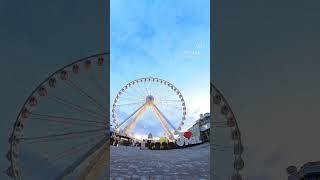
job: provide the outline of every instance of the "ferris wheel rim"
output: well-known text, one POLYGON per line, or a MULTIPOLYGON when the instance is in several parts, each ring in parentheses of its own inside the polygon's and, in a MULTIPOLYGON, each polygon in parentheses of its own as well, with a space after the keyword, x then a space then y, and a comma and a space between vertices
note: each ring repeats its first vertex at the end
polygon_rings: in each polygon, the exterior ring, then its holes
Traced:
POLYGON ((10 147, 8 151, 10 160, 9 159, 10 165, 9 169, 10 167, 14 171, 13 174, 13 178, 16 179, 21 179, 19 170, 17 167, 17 158, 14 157, 13 152, 14 147, 13 149, 14 143, 17 141, 13 140, 13 139, 17 130, 18 126, 16 125, 19 123, 21 116, 21 114, 28 103, 29 101, 33 96, 36 92, 40 88, 54 76, 58 73, 71 66, 86 60, 97 57, 101 56, 105 56, 111 54, 108 52, 104 52, 102 53, 98 53, 93 55, 87 56, 83 58, 78 59, 68 64, 61 67, 57 70, 52 73, 51 73, 34 88, 26 99, 23 104, 19 109, 17 116, 14 123, 12 131, 10 134, 9 141, 10 147), (17 172, 17 173, 15 172, 16 170, 17 172))
MULTIPOLYGON (((211 95, 211 99, 214 95, 219 94, 221 98, 221 103, 222 101, 224 105, 226 105, 229 111, 230 112, 235 124, 234 125, 234 130, 232 127, 228 127, 230 128, 232 132, 236 131, 239 133, 240 133, 238 138, 237 139, 237 140, 232 139, 233 143, 233 147, 234 149, 236 145, 242 146, 240 147, 244 148, 243 146, 241 133, 240 128, 239 128, 237 119, 233 111, 232 110, 230 105, 225 97, 221 91, 212 83, 210 83, 211 95), (215 90, 216 94, 212 94, 215 90)), ((234 168, 233 166, 234 174, 231 176, 236 178, 240 177, 241 178, 240 172, 244 167, 244 162, 242 158, 243 153, 244 149, 242 149, 240 153, 239 154, 235 154, 235 152, 233 152, 234 159, 233 164, 234 162, 234 168), (238 165, 239 165, 239 167, 235 167, 238 165)))
MULTIPOLYGON (((231 114, 235 121, 235 125, 236 129, 240 130, 240 128, 239 128, 237 119, 233 111, 232 110, 231 106, 230 105, 225 97, 221 91, 212 83, 210 83, 210 84, 215 91, 219 94, 221 95, 223 101, 230 111, 231 114)), ((240 142, 242 145, 241 137, 239 140, 239 144, 240 142)))
MULTIPOLYGON (((182 106, 181 104, 183 110, 182 115, 182 117, 179 123, 179 125, 176 129, 178 130, 176 131, 181 131, 181 127, 185 124, 181 124, 186 120, 186 104, 183 96, 180 90, 174 85, 169 81, 156 77, 148 76, 150 77, 145 77, 136 79, 131 81, 123 86, 118 92, 115 97, 111 107, 112 107, 112 112, 111 110, 112 116, 111 115, 112 121, 115 125, 115 132, 116 132, 120 131, 119 122, 118 118, 115 118, 115 109, 117 101, 115 100, 120 99, 120 98, 123 92, 124 92, 129 88, 127 87, 136 84, 134 83, 149 82, 153 82, 163 84, 167 87, 174 92, 176 92, 176 94, 181 102, 182 102, 182 106), (181 99, 180 97, 181 95, 181 99)), ((174 132, 177 133, 179 132, 174 132)))

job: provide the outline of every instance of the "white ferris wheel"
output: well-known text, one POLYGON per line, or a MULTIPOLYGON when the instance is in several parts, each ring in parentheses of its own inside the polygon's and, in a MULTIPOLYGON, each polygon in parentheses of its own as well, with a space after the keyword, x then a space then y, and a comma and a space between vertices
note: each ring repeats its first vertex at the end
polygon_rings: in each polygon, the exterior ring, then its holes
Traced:
POLYGON ((113 102, 111 113, 116 132, 128 136, 144 135, 146 136, 151 133, 154 136, 165 136, 172 140, 178 138, 182 127, 186 118, 186 103, 180 91, 171 83, 165 80, 151 77, 147 77, 134 80, 124 86, 117 94, 113 102))

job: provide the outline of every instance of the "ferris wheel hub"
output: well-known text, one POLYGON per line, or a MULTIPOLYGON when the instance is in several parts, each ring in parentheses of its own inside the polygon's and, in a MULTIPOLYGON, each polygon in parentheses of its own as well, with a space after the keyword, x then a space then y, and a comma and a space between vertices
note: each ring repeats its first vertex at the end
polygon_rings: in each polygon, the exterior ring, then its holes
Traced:
POLYGON ((150 104, 148 105, 153 104, 154 100, 154 97, 152 95, 148 95, 146 98, 146 104, 150 104))

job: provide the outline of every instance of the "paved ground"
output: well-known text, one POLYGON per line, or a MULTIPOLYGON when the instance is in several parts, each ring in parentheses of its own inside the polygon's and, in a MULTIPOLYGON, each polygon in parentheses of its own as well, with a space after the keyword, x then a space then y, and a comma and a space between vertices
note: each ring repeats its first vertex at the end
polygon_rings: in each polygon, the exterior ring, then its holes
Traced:
POLYGON ((111 180, 130 179, 135 179, 146 180, 150 179, 165 180, 181 179, 186 180, 192 180, 209 179, 209 166, 210 148, 208 143, 201 145, 184 149, 166 150, 140 150, 139 148, 131 147, 118 147, 110 146, 111 150, 110 154, 111 158, 110 170, 111 176, 110 175, 111 180))

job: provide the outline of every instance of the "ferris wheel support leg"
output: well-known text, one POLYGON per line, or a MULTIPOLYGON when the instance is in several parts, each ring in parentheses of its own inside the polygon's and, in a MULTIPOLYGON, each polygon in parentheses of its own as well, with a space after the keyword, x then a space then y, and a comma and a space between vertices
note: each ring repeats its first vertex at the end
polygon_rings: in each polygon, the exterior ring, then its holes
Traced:
POLYGON ((131 123, 127 125, 124 129, 125 134, 127 134, 128 135, 136 125, 146 111, 147 106, 146 108, 145 104, 142 108, 134 118, 131 123))
POLYGON ((165 119, 166 123, 167 123, 172 127, 170 128, 174 129, 174 131, 178 131, 177 130, 170 122, 164 115, 157 107, 155 104, 154 107, 160 114, 164 121, 165 119))
POLYGON ((173 139, 174 137, 172 133, 170 132, 167 124, 163 119, 163 116, 162 118, 161 114, 154 105, 151 107, 151 108, 156 115, 158 120, 159 120, 160 123, 165 132, 169 138, 173 139))
POLYGON ((129 117, 131 117, 144 107, 146 105, 143 105, 141 106, 135 111, 131 114, 123 121, 118 125, 118 128, 121 126, 131 118, 129 117))

